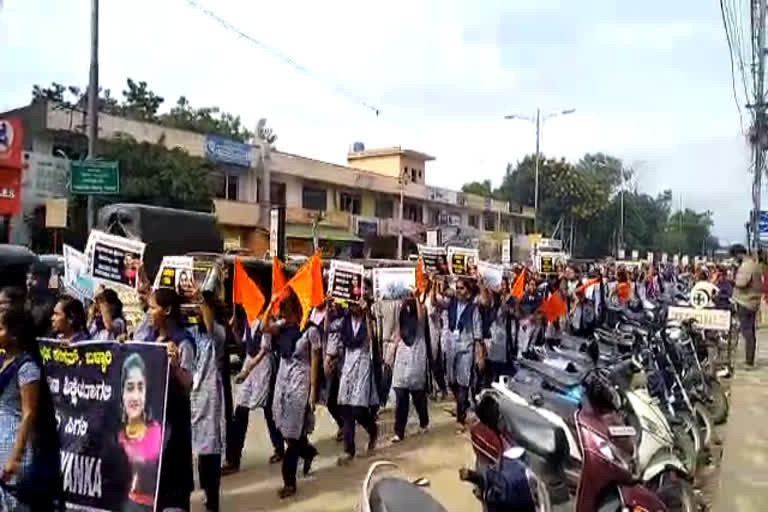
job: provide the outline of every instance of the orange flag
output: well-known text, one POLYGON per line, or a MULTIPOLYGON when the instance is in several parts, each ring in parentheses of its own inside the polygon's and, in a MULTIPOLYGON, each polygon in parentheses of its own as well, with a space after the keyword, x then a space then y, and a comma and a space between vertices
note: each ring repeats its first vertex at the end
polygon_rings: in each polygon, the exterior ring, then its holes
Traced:
POLYGON ((316 252, 296 273, 287 283, 286 286, 291 288, 297 296, 302 308, 302 319, 300 327, 303 329, 306 324, 309 314, 312 308, 322 303, 325 298, 323 289, 322 274, 322 264, 319 253, 316 252))
POLYGON ((617 284, 616 294, 620 302, 627 302, 629 299, 631 291, 631 286, 629 282, 621 282, 617 284))
POLYGON ((556 291, 550 295, 550 297, 539 306, 539 311, 545 318, 550 323, 567 314, 566 305, 562 298, 560 293, 556 291))
POLYGON ((236 258, 234 264, 233 289, 233 303, 242 305, 246 313, 249 324, 255 321, 265 304, 266 300, 262 292, 254 281, 249 277, 238 258, 236 258))
POLYGON ((523 268, 514 283, 511 292, 512 297, 518 300, 523 297, 525 288, 525 268, 523 268))
POLYGON ((423 261, 421 257, 419 257, 416 268, 415 273, 415 284, 417 292, 420 294, 424 293, 426 290, 426 278, 425 280, 423 261))
MULTIPOLYGON (((277 297, 282 292, 286 285, 286 280, 280 260, 274 255, 272 263, 272 276, 271 297, 277 297)), ((271 310, 274 315, 279 311, 279 301, 274 301, 271 310)))
POLYGON ((583 295, 589 287, 593 285, 598 284, 601 282, 601 278, 594 278, 589 280, 575 289, 575 293, 581 295, 583 295))

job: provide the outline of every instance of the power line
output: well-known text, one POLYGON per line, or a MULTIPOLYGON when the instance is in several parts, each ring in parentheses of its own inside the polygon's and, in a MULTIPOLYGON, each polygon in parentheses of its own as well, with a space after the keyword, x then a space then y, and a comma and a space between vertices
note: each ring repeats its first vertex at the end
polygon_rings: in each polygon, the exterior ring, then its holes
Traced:
POLYGON ((733 97, 739 114, 740 125, 742 133, 744 132, 743 119, 742 112, 736 89, 736 84, 733 49, 730 32, 728 26, 726 11, 724 4, 724 0, 719 0, 722 20, 724 28, 729 51, 730 66, 731 72, 733 97))
MULTIPOLYGON (((221 26, 270 54, 281 61, 308 77, 318 80, 323 80, 320 76, 285 53, 263 42, 244 32, 211 10, 194 0, 185 0, 189 6, 198 10, 221 25, 221 26)), ((374 105, 353 94, 337 83, 333 83, 332 85, 337 94, 374 112, 377 117, 381 113, 380 109, 374 105)))

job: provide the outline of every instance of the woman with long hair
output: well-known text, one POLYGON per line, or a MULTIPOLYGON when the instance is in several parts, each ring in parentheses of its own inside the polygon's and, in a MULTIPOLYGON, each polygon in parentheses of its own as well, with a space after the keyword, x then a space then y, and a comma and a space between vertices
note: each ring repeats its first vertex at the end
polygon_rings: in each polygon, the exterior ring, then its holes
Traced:
POLYGON ((175 508, 190 510, 190 495, 194 487, 193 475, 191 425, 190 392, 192 385, 192 377, 195 371, 195 352, 194 337, 182 325, 179 295, 173 289, 161 288, 154 291, 150 297, 148 315, 156 336, 154 341, 166 344, 170 365, 168 384, 165 430, 166 434, 165 445, 162 458, 156 509, 175 508))
POLYGON ((89 332, 91 339, 95 340, 104 341, 115 340, 126 332, 126 323, 123 316, 123 305, 116 292, 111 289, 105 289, 94 297, 94 314, 89 327, 89 332))
POLYGON ((52 325, 52 329, 58 340, 68 343, 73 343, 89 339, 86 327, 86 314, 82 302, 75 298, 68 296, 64 296, 59 299, 54 308, 51 320, 52 325))
POLYGON ((59 455, 55 417, 45 381, 36 340, 32 328, 31 317, 21 305, 0 309, 0 347, 4 352, 0 366, 0 468, 0 509, 5 510, 21 511, 32 510, 55 510, 54 505, 60 506, 60 487, 59 455))
POLYGON ((148 380, 146 364, 140 353, 133 353, 123 361, 121 376, 121 391, 122 425, 118 435, 118 442, 124 451, 131 467, 131 483, 127 500, 123 505, 122 510, 128 512, 152 511, 154 505, 157 477, 158 461, 162 444, 162 429, 160 424, 154 417, 147 401, 147 390, 148 380))
POLYGON ((322 343, 320 328, 314 323, 309 323, 303 331, 300 327, 301 315, 301 304, 293 291, 280 303, 280 312, 281 320, 273 323, 268 316, 264 329, 265 333, 269 332, 270 336, 262 338, 262 349, 270 350, 275 347, 280 357, 272 408, 273 417, 277 427, 285 440, 287 446, 282 462, 282 473, 284 485, 277 493, 282 500, 296 494, 296 475, 299 457, 304 460, 303 470, 304 476, 310 473, 312 463, 317 454, 316 448, 308 442, 308 434, 314 429, 314 409, 317 402, 322 343))

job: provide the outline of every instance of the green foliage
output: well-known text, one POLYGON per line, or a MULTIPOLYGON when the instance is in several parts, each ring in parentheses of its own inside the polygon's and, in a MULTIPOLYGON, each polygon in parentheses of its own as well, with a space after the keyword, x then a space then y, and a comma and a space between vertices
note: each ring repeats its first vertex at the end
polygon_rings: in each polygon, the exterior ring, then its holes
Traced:
POLYGON ((474 181, 463 185, 461 190, 465 193, 473 194, 485 197, 489 197, 493 196, 491 180, 485 180, 482 182, 474 181))

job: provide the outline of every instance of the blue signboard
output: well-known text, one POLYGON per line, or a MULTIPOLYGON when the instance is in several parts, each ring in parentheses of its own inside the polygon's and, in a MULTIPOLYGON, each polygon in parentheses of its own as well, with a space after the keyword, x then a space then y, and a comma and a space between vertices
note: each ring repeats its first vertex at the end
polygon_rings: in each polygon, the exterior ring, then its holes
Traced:
POLYGON ((209 160, 220 163, 230 164, 245 167, 247 168, 251 166, 251 145, 245 144, 222 137, 214 135, 206 135, 205 144, 205 157, 209 160))
POLYGON ((768 240, 768 211, 760 211, 759 218, 759 231, 761 240, 768 240))

